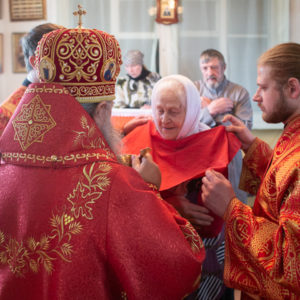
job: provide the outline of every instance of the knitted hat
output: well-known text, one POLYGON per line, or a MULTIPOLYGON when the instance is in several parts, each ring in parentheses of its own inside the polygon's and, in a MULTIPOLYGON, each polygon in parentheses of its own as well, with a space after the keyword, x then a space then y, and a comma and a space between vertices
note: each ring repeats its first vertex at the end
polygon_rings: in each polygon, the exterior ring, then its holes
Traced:
POLYGON ((144 64, 143 59, 144 55, 141 51, 137 50, 131 50, 127 52, 124 57, 124 64, 125 66, 136 65, 142 65, 144 64))
POLYGON ((81 6, 78 6, 79 11, 73 14, 79 15, 79 27, 75 29, 68 29, 64 28, 53 31, 43 36, 38 45, 35 55, 36 59, 35 64, 39 77, 42 82, 50 82, 60 84, 67 88, 71 95, 75 97, 80 103, 95 103, 106 100, 113 100, 115 97, 115 87, 116 79, 120 71, 120 66, 122 63, 120 46, 115 37, 105 32, 95 29, 85 29, 81 28, 81 15, 86 13, 81 10, 81 6))

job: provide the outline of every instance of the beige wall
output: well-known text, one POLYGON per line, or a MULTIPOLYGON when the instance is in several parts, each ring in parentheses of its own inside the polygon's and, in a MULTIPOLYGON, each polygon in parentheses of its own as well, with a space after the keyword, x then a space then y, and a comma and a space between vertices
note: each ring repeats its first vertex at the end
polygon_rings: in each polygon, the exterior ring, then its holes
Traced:
POLYGON ((291 18, 290 27, 290 39, 291 41, 300 43, 300 29, 299 31, 300 25, 300 0, 290 0, 290 14, 291 18))
MULTIPOLYGON (((58 6, 59 0, 47 0, 47 12, 48 16, 47 20, 42 20, 34 22, 11 22, 9 18, 9 0, 2 0, 2 17, 0 20, 0 33, 2 33, 4 37, 4 72, 0 74, 0 103, 5 100, 7 96, 20 86, 26 75, 27 74, 23 74, 13 73, 12 70, 11 35, 12 32, 27 32, 33 27, 39 24, 46 22, 51 22, 56 23, 57 8, 58 6)), ((290 30, 290 40, 296 42, 300 42, 300 0, 290 0, 290 11, 291 15, 290 30)))

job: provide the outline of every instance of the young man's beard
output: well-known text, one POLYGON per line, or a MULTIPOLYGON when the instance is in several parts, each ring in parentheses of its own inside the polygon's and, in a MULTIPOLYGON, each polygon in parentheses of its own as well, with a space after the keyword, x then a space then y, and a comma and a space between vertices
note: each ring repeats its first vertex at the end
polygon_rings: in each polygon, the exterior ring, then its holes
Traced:
POLYGON ((265 122, 270 123, 277 123, 284 122, 292 115, 294 111, 287 105, 286 97, 283 92, 284 91, 280 90, 280 95, 275 104, 274 103, 274 108, 272 112, 268 114, 267 114, 263 112, 263 118, 265 122))

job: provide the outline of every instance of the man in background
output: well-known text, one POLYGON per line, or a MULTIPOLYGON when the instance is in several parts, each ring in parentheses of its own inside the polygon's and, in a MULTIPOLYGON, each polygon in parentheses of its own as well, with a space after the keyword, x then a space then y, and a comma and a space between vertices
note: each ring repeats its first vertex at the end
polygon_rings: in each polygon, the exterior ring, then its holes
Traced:
POLYGON ((37 79, 36 73, 31 64, 30 60, 34 58, 34 54, 38 43, 44 34, 57 29, 61 27, 54 24, 49 23, 45 23, 35 27, 27 34, 21 40, 25 63, 27 71, 27 76, 20 87, 16 90, 5 100, 1 103, 0 108, 0 137, 3 132, 6 126, 15 110, 23 95, 27 87, 31 83, 38 82, 38 77, 37 79))
POLYGON ((232 122, 226 129, 235 133, 242 143, 242 148, 245 153, 241 183, 243 188, 256 196, 253 208, 243 204, 237 198, 229 181, 221 174, 213 170, 206 171, 206 175, 203 179, 202 194, 206 206, 218 215, 223 217, 226 223, 225 237, 226 241, 226 252, 224 280, 228 286, 241 290, 243 294, 242 299, 299 299, 300 291, 300 207, 299 203, 300 193, 300 45, 295 43, 285 43, 276 46, 263 53, 258 60, 257 73, 257 90, 253 98, 262 111, 262 118, 268 123, 284 123, 284 129, 273 151, 266 143, 254 136, 242 121, 231 115, 225 116, 224 122, 232 122))
MULTIPOLYGON (((195 82, 197 88, 200 94, 202 102, 201 121, 211 127, 214 127, 222 124, 226 125, 223 121, 224 116, 229 113, 237 117, 246 124, 246 125, 250 130, 252 127, 252 120, 253 114, 249 94, 247 90, 241 86, 228 80, 225 75, 226 65, 223 55, 218 51, 214 49, 207 49, 200 54, 199 64, 202 75, 202 79, 195 82)), ((240 200, 246 203, 247 199, 247 193, 239 189, 239 183, 242 165, 242 155, 240 150, 229 167, 229 180, 231 181, 240 200)))
POLYGON ((249 94, 246 89, 239 85, 228 80, 225 75, 226 65, 223 55, 218 51, 214 49, 207 49, 200 54, 199 64, 202 75, 202 79, 195 82, 200 94, 202 102, 202 116, 201 121, 212 127, 225 123, 222 121, 225 114, 229 113, 237 117, 244 122, 250 130, 252 127, 252 109, 249 94))

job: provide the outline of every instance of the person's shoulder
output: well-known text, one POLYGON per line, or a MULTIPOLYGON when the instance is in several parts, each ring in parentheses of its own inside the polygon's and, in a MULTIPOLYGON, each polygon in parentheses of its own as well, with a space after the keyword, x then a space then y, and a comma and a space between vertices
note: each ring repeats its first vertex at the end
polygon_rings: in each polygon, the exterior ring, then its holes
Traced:
POLYGON ((236 90, 239 90, 244 91, 248 93, 247 89, 240 84, 234 82, 227 79, 228 85, 227 83, 228 88, 230 86, 236 90))
POLYGON ((0 107, 6 107, 6 106, 11 108, 11 106, 17 106, 17 105, 20 101, 24 94, 27 88, 27 87, 22 85, 9 95, 0 105, 0 107))
POLYGON ((150 72, 147 77, 150 79, 152 80, 150 81, 158 81, 160 78, 161 80, 161 78, 160 74, 159 74, 155 72, 150 72))
POLYGON ((300 116, 297 116, 291 120, 286 124, 282 134, 280 138, 281 143, 279 144, 290 145, 286 148, 288 148, 290 152, 292 149, 296 151, 299 158, 300 156, 300 151, 299 153, 300 145, 300 116))
POLYGON ((250 96, 248 91, 246 88, 239 84, 231 81, 227 79, 227 83, 224 87, 225 92, 227 90, 230 94, 235 95, 233 96, 238 98, 236 100, 248 99, 250 102, 250 96))
POLYGON ((128 81, 128 78, 126 77, 118 77, 116 84, 122 86, 123 86, 126 81, 128 81))
POLYGON ((204 86, 204 83, 202 79, 198 79, 200 80, 196 80, 193 82, 198 90, 200 90, 201 87, 204 86))

